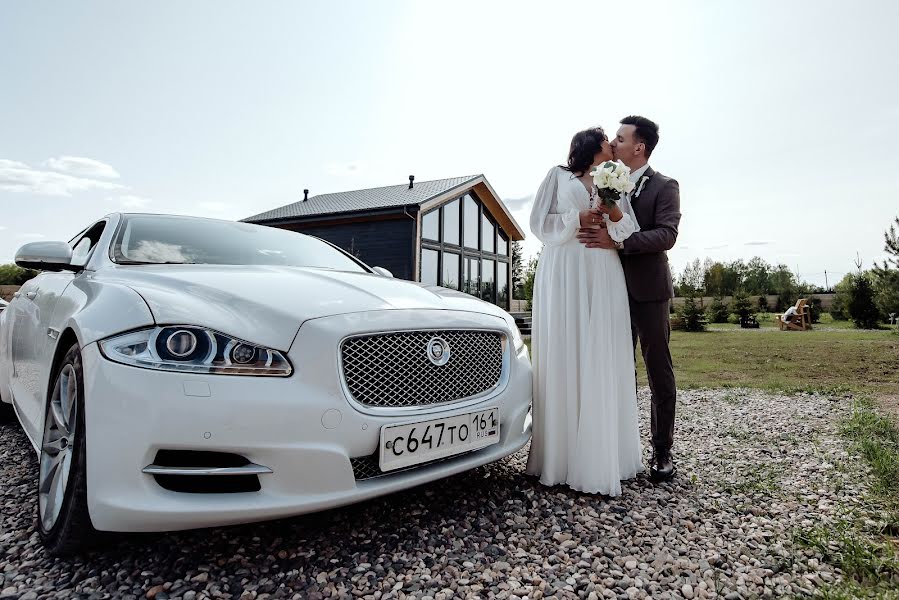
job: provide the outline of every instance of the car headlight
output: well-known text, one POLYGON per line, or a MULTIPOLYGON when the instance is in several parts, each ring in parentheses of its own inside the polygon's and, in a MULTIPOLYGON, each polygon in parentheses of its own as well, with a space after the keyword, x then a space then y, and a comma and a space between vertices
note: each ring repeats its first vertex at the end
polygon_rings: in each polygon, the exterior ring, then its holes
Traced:
POLYGON ((194 373, 234 375, 278 376, 286 377, 292 374, 292 368, 286 357, 280 352, 259 346, 207 329, 190 326, 165 326, 136 331, 112 337, 99 342, 100 349, 106 358, 115 362, 143 368, 194 373))

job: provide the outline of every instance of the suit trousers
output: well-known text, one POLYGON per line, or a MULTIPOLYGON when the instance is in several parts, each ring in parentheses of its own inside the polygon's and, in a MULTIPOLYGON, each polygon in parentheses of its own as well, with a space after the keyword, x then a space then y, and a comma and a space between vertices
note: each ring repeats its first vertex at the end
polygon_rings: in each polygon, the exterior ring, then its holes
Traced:
POLYGON ((637 302, 630 298, 631 327, 635 355, 637 342, 639 341, 646 368, 651 394, 651 433, 653 446, 656 451, 670 450, 673 444, 676 397, 676 387, 672 360, 669 348, 670 333, 669 300, 658 302, 637 302))

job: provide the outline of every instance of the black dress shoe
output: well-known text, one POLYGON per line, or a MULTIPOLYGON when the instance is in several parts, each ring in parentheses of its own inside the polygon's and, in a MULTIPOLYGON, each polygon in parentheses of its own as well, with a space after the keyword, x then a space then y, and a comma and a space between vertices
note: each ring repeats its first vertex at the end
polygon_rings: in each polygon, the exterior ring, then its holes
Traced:
POLYGON ((652 482, 662 482, 670 480, 675 475, 676 470, 670 450, 655 450, 651 462, 650 475, 652 482))

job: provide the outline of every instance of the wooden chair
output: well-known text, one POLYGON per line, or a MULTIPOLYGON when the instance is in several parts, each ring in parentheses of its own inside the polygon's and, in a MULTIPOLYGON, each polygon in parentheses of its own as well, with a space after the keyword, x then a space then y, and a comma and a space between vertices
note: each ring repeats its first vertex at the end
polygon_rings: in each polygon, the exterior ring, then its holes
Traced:
POLYGON ((784 315, 776 315, 775 318, 779 326, 780 330, 797 330, 802 331, 811 329, 810 308, 807 304, 808 299, 799 299, 795 305, 795 313, 788 316, 786 321, 784 321, 784 315))

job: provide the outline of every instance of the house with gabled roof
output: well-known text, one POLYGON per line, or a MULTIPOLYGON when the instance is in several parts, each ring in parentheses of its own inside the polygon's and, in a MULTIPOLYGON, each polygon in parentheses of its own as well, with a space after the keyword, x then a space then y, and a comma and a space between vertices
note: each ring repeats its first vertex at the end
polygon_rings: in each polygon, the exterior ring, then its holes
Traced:
POLYGON ((508 310, 510 306, 511 242, 524 240, 524 233, 483 174, 415 183, 412 175, 407 184, 310 196, 306 189, 302 200, 243 219, 247 222, 297 231, 322 238, 346 250, 369 265, 384 267, 397 277, 462 291, 496 304, 508 310))

